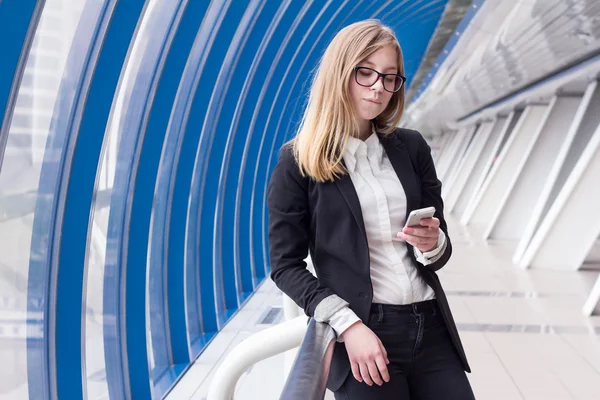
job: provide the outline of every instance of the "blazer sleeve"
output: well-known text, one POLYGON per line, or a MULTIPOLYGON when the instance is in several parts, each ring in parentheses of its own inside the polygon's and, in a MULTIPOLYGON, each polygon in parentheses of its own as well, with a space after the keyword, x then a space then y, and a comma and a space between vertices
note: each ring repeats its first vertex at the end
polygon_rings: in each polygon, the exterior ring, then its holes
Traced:
POLYGON ((313 317, 316 307, 324 298, 335 294, 332 290, 322 285, 318 279, 308 270, 305 260, 308 254, 310 239, 310 214, 308 204, 308 178, 302 177, 291 150, 290 146, 284 146, 280 152, 278 161, 274 169, 269 182, 267 193, 267 202, 269 219, 268 230, 268 238, 271 269, 271 278, 279 288, 300 306, 308 316, 313 317))
POLYGON ((416 142, 416 158, 419 177, 421 184, 421 207, 427 207, 431 206, 435 207, 436 211, 434 216, 440 220, 440 228, 444 233, 446 238, 445 247, 440 253, 435 261, 427 265, 427 267, 436 271, 442 268, 448 261, 452 253, 452 246, 446 222, 444 216, 444 205, 442 197, 442 182, 438 179, 431 153, 431 149, 424 138, 419 132, 413 131, 411 135, 416 142))

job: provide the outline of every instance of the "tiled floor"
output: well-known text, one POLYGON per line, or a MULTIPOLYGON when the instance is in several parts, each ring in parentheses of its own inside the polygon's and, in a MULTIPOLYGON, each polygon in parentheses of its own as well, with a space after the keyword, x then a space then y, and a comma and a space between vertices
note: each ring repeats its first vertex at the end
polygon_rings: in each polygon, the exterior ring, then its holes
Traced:
MULTIPOLYGON (((469 377, 478 400, 600 400, 600 317, 583 317, 581 309, 599 271, 562 272, 541 270, 521 270, 510 263, 514 243, 486 243, 480 240, 474 228, 465 228, 450 220, 450 233, 454 246, 454 252, 450 262, 440 273, 473 370, 469 377)), ((272 281, 266 281, 259 290, 216 338, 170 394, 167 399, 205 399, 214 369, 230 349, 252 333, 269 326, 256 324, 269 306, 281 306, 281 297, 272 281)), ((283 386, 283 354, 255 365, 240 381, 236 390, 236 400, 277 399, 283 386)))

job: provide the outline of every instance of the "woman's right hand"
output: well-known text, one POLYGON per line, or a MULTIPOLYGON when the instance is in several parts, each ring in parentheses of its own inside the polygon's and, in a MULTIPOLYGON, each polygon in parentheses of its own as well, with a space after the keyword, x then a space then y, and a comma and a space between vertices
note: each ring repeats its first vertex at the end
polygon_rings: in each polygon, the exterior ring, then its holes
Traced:
POLYGON ((360 321, 358 321, 345 330, 342 334, 350 361, 353 375, 357 381, 364 382, 371 387, 374 383, 380 386, 383 385, 383 381, 389 382, 390 378, 387 366, 389 362, 385 348, 380 340, 373 331, 360 321))

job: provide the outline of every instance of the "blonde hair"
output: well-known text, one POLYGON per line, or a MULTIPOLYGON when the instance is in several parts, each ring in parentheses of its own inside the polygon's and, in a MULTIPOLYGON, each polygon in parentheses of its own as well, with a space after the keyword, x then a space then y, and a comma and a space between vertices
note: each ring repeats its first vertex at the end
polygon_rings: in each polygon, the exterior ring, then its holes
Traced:
MULTIPOLYGON (((350 83, 354 73, 354 67, 382 48, 390 46, 396 50, 397 54, 398 73, 404 75, 404 65, 400 45, 393 31, 378 20, 371 19, 352 24, 341 30, 334 38, 325 50, 312 81, 307 105, 296 137, 289 143, 293 148, 293 153, 302 175, 310 177, 319 182, 331 181, 346 173, 341 161, 349 136, 357 136, 359 131, 359 122, 350 97, 350 83)), ((378 132, 385 134, 392 133, 401 120, 405 103, 404 87, 399 91, 393 94, 386 109, 373 121, 378 132)))

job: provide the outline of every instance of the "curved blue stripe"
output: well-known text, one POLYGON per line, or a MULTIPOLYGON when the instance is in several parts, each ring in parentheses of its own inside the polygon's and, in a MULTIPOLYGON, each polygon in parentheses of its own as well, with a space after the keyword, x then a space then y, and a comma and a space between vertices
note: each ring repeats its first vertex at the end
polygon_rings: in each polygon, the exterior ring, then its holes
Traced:
POLYGON ((162 262, 167 266, 168 302, 171 344, 176 371, 187 365, 189 359, 197 354, 199 348, 203 348, 209 339, 204 333, 202 313, 199 300, 199 281, 185 279, 186 273, 183 250, 184 246, 185 212, 180 209, 173 210, 174 188, 179 154, 190 106, 198 79, 198 75, 206 49, 210 44, 209 36, 214 33, 210 24, 202 26, 202 21, 217 18, 218 9, 208 10, 208 3, 192 1, 189 5, 180 28, 182 36, 176 38, 177 51, 181 58, 178 62, 178 74, 173 79, 180 79, 163 149, 163 153, 159 167, 159 176, 155 190, 154 223, 152 233, 157 253, 153 258, 153 262, 162 262), (173 213, 182 215, 183 224, 172 223, 173 213))
MULTIPOLYGON (((122 67, 128 50, 129 40, 123 40, 133 36, 138 18, 144 5, 144 0, 131 0, 117 3, 101 49, 78 132, 86 133, 77 136, 68 186, 59 251, 59 267, 56 279, 56 351, 57 391, 59 398, 83 398, 82 381, 82 329, 82 309, 83 285, 86 245, 96 171, 110 110, 122 67)), ((125 388, 121 387, 114 391, 125 397, 125 388)))
POLYGON ((153 231, 153 235, 162 233, 168 242, 168 258, 169 272, 173 268, 184 268, 183 277, 186 302, 187 333, 189 339, 191 356, 195 357, 204 347, 217 330, 216 316, 214 304, 201 303, 199 271, 195 268, 196 264, 190 263, 185 252, 185 241, 187 208, 190 189, 189 185, 193 168, 193 153, 182 151, 187 148, 189 139, 185 134, 191 107, 209 53, 214 44, 215 38, 227 9, 225 1, 213 1, 206 10, 203 21, 197 34, 178 90, 177 99, 173 109, 159 171, 158 186, 167 189, 163 194, 157 193, 155 215, 159 218, 164 211, 164 231, 153 231))
POLYGON ((304 26, 309 24, 319 10, 319 4, 315 5, 312 1, 293 2, 281 23, 282 31, 280 36, 282 40, 272 62, 267 63, 264 68, 268 71, 261 87, 257 88, 259 93, 255 94, 256 104, 248 110, 252 113, 249 126, 243 130, 249 133, 244 151, 240 177, 238 182, 240 197, 240 229, 238 233, 241 242, 245 236, 248 240, 242 243, 240 250, 241 257, 246 257, 256 274, 258 281, 262 281, 266 275, 267 269, 264 258, 255 257, 255 244, 260 242, 262 247, 262 236, 254 237, 254 226, 252 220, 252 216, 254 192, 253 179, 255 175, 255 168, 258 163, 259 146, 263 143, 263 139, 259 133, 266 121, 263 104, 270 104, 272 96, 269 86, 278 84, 280 77, 280 60, 289 60, 301 37, 299 33, 303 30, 304 26), (257 126, 260 131, 254 132, 257 126))
POLYGON ((209 37, 212 31, 211 24, 202 26, 201 22, 205 19, 211 20, 215 18, 214 7, 211 15, 208 11, 208 3, 192 1, 188 6, 172 48, 180 55, 173 62, 178 73, 172 75, 165 75, 164 79, 168 79, 177 84, 174 104, 163 112, 170 112, 166 126, 156 125, 160 133, 166 133, 158 167, 158 174, 154 191, 154 202, 150 229, 151 243, 150 255, 151 269, 159 279, 167 275, 167 304, 171 347, 175 369, 179 369, 181 364, 186 364, 195 353, 192 346, 203 348, 206 342, 203 331, 203 325, 198 296, 196 288, 199 283, 194 280, 186 281, 183 254, 185 221, 182 226, 175 224, 171 225, 172 216, 182 210, 172 208, 178 158, 190 104, 197 81, 197 75, 206 46, 209 46, 209 37))
MULTIPOLYGON (((58 271, 57 248, 59 244, 66 193, 66 183, 63 176, 71 170, 72 146, 77 137, 73 133, 77 125, 85 103, 85 96, 89 87, 91 73, 97 59, 98 51, 114 5, 114 0, 112 4, 99 2, 84 9, 80 17, 80 22, 74 36, 80 45, 71 47, 64 70, 70 72, 63 75, 58 90, 52 123, 49 128, 48 139, 42 163, 32 231, 30 267, 28 286, 28 297, 44 299, 46 306, 43 310, 45 315, 43 320, 45 343, 42 351, 37 341, 28 341, 28 363, 29 393, 32 398, 43 398, 42 392, 51 393, 52 398, 57 396, 57 378, 55 336, 63 333, 55 330, 56 311, 56 275, 58 271), (40 283, 34 277, 44 276, 45 282, 40 283), (44 390, 43 385, 50 383, 50 390, 44 390), (44 353, 41 360, 39 355, 40 351, 44 353)), ((35 302, 29 302, 31 312, 40 311, 33 309, 35 302)))
MULTIPOLYGON (((227 53, 224 58, 211 94, 206 89, 206 97, 210 96, 210 102, 205 116, 199 109, 199 117, 204 119, 200 139, 199 150, 196 155, 196 168, 192 185, 200 190, 192 190, 197 196, 192 195, 191 210, 199 210, 197 220, 200 226, 200 247, 198 257, 201 271, 212 268, 214 285, 223 288, 225 299, 225 307, 228 316, 235 312, 243 300, 240 272, 235 270, 233 264, 223 265, 216 255, 221 250, 222 244, 220 238, 214 234, 218 229, 218 212, 216 207, 219 179, 219 173, 230 131, 232 109, 225 105, 228 96, 233 95, 238 99, 240 95, 240 88, 245 80, 245 71, 238 63, 245 64, 256 52, 256 48, 249 46, 249 38, 253 35, 264 33, 257 21, 265 4, 265 0, 252 0, 245 10, 239 22, 235 24, 236 31, 228 46, 227 53)), ((196 239, 190 234, 189 239, 191 243, 195 243, 196 239)), ((194 224, 190 224, 190 232, 195 232, 194 224)), ((200 278, 209 280, 208 274, 202 274, 208 278, 200 278)))
MULTIPOLYGON (((226 62, 225 57, 230 43, 235 40, 234 35, 236 28, 240 23, 246 9, 244 2, 232 2, 224 18, 215 40, 215 44, 208 55, 207 61, 198 85, 198 90, 194 99, 185 133, 186 143, 182 148, 181 159, 194 160, 193 175, 188 187, 189 197, 186 233, 186 267, 200 271, 200 293, 203 312, 210 304, 215 308, 218 330, 230 316, 229 308, 234 302, 237 309, 237 298, 226 300, 220 271, 214 271, 212 263, 208 264, 204 256, 212 251, 212 243, 209 239, 205 239, 201 231, 202 225, 200 221, 203 191, 202 178, 206 172, 207 160, 212 140, 211 134, 206 134, 203 129, 208 122, 205 113, 211 103, 217 100, 212 97, 212 87, 217 82, 221 66, 226 62)), ((212 215, 204 216, 212 221, 212 215)))
POLYGON ((190 359, 185 311, 184 270, 182 265, 169 268, 166 261, 165 236, 156 233, 163 230, 167 212, 160 202, 162 194, 168 192, 168 187, 160 186, 166 182, 157 178, 162 150, 167 149, 170 137, 165 135, 181 78, 196 35, 206 9, 206 3, 192 1, 187 3, 171 46, 154 98, 154 102, 146 129, 146 135, 140 159, 138 175, 132 209, 129 246, 129 263, 145 263, 148 251, 150 255, 147 285, 150 296, 147 302, 149 306, 149 313, 152 317, 149 326, 151 332, 155 367, 151 374, 154 385, 154 397, 161 398, 173 384, 182 370, 188 366, 190 359), (155 347, 166 348, 161 350, 155 347))
POLYGON ((256 283, 255 275, 249 262, 240 262, 238 229, 235 222, 239 220, 236 194, 238 181, 236 176, 240 175, 243 150, 246 139, 244 132, 240 127, 240 120, 244 109, 249 99, 248 95, 252 86, 256 81, 256 77, 260 72, 261 62, 269 62, 268 54, 269 46, 273 47, 273 35, 291 1, 287 0, 281 3, 278 8, 272 3, 267 3, 262 11, 256 24, 256 28, 251 34, 244 52, 253 54, 242 54, 238 68, 240 72, 233 75, 231 84, 217 130, 219 132, 229 131, 221 163, 216 201, 216 210, 215 237, 218 243, 215 247, 215 262, 226 268, 231 268, 240 275, 236 278, 239 282, 240 300, 243 301, 252 293, 256 283))
POLYGON ((19 1, 0 1, 0 54, 2 58, 0 65, 0 168, 2 167, 8 133, 15 103, 28 56, 45 0, 21 0, 19 1))
MULTIPOLYGON (((124 111, 119 121, 118 142, 115 177, 111 195, 107 242, 107 260, 105 264, 104 313, 111 321, 114 317, 114 324, 105 324, 104 336, 105 342, 104 352, 107 362, 107 380, 111 397, 119 397, 121 393, 110 391, 119 387, 123 378, 132 398, 151 398, 151 382, 148 369, 139 367, 148 363, 146 319, 146 256, 148 232, 147 223, 151 212, 153 180, 139 163, 146 138, 145 131, 166 57, 184 7, 181 1, 157 4, 153 10, 144 12, 144 25, 151 27, 143 38, 139 36, 139 28, 134 40, 147 41, 137 59, 129 58, 130 63, 139 63, 132 86, 119 88, 131 92, 129 99, 122 106, 124 111), (140 198, 140 191, 144 188, 151 188, 146 198, 140 198)), ((161 318, 159 313, 152 318, 161 318)), ((103 146, 109 146, 106 139, 103 146)), ((155 356, 161 357, 160 351, 155 356)))
MULTIPOLYGON (((237 131, 246 133, 242 140, 236 141, 237 145, 233 151, 241 160, 237 180, 231 180, 234 186, 232 190, 235 194, 235 207, 233 229, 233 237, 235 250, 235 261, 242 269, 244 265, 251 271, 254 288, 264 277, 264 269, 257 270, 251 258, 249 239, 250 232, 249 223, 249 205, 242 201, 249 197, 245 194, 245 190, 249 190, 250 185, 244 183, 248 175, 247 168, 254 169, 254 161, 248 157, 253 144, 252 130, 255 123, 255 110, 257 103, 243 106, 239 112, 237 131)), ((254 78, 249 84, 247 98, 259 103, 264 84, 269 81, 272 75, 271 68, 272 63, 280 58, 282 40, 286 40, 286 33, 302 9, 304 2, 300 0, 292 0, 288 6, 284 2, 278 12, 280 22, 274 25, 274 30, 271 34, 272 38, 266 45, 263 58, 259 61, 254 78)))

